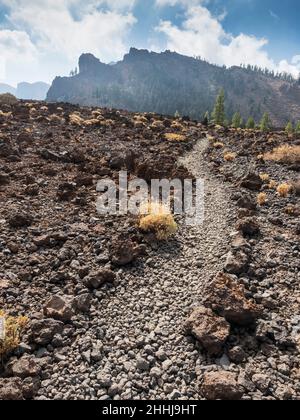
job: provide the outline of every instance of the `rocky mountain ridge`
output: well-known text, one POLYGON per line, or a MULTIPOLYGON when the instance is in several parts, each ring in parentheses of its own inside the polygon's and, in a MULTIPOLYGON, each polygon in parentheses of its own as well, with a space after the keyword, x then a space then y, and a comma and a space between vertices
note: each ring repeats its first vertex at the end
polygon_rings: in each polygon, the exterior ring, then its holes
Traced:
POLYGON ((98 106, 118 108, 136 112, 155 112, 167 115, 174 115, 177 110, 182 115, 187 115, 194 119, 200 120, 207 110, 212 111, 216 96, 221 88, 225 88, 227 116, 230 120, 234 112, 239 111, 246 120, 251 115, 259 122, 264 112, 268 112, 275 126, 285 126, 288 120, 300 120, 300 83, 269 76, 241 67, 224 68, 213 65, 199 59, 188 57, 168 51, 161 54, 133 48, 125 55, 123 60, 113 65, 108 65, 103 63, 91 54, 83 54, 79 60, 79 74, 72 77, 57 77, 53 82, 47 97, 47 101, 60 101, 87 106, 98 106))

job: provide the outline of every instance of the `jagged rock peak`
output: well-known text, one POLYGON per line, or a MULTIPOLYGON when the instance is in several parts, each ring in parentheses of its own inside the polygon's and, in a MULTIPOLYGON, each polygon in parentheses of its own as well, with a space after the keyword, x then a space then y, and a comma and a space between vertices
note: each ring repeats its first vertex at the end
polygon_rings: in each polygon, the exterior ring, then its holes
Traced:
POLYGON ((80 73, 85 73, 91 71, 92 71, 97 68, 102 64, 101 61, 92 54, 90 53, 84 53, 86 54, 82 54, 79 59, 79 69, 80 73))

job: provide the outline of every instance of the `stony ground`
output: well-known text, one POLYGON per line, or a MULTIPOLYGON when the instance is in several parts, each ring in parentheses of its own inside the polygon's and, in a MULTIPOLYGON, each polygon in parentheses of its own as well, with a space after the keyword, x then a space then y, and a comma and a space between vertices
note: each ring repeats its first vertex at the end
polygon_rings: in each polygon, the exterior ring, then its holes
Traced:
MULTIPOLYGON (((144 116, 109 110, 96 110, 65 105, 20 102, 12 106, 2 106, 0 148, 0 219, 1 227, 0 250, 0 309, 13 316, 25 315, 30 319, 17 350, 5 356, 0 379, 0 399, 298 399, 300 395, 298 342, 300 330, 299 245, 299 200, 294 190, 282 200, 255 173, 268 173, 277 183, 297 181, 297 166, 277 165, 257 159, 257 155, 268 151, 287 138, 284 133, 268 136, 257 133, 249 145, 252 132, 228 131, 191 122, 148 114, 144 116), (133 217, 99 217, 95 208, 97 180, 106 177, 116 179, 120 169, 128 170, 130 178, 199 177, 205 179, 205 220, 202 226, 187 227, 179 217, 179 230, 174 238, 162 243, 139 231, 133 217), (267 190, 269 202, 266 206, 256 206, 256 195, 267 190), (236 156, 231 162, 224 160, 224 148, 236 156), (287 215, 285 208, 292 205, 294 210, 287 215)), ((297 144, 296 138, 288 142, 297 144)))

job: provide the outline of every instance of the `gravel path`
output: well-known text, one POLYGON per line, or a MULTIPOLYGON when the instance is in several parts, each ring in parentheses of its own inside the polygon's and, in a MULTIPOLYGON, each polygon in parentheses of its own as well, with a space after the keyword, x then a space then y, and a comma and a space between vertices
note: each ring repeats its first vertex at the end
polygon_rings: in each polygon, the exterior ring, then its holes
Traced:
POLYGON ((199 352, 193 339, 184 335, 183 324, 193 307, 198 304, 203 287, 210 278, 223 267, 223 257, 229 249, 228 238, 230 231, 232 212, 226 189, 217 179, 210 178, 208 169, 202 156, 207 144, 205 140, 199 142, 191 153, 184 158, 183 162, 194 175, 205 179, 205 221, 203 226, 191 227, 182 226, 176 239, 158 250, 153 250, 146 261, 137 262, 133 267, 120 270, 118 286, 107 293, 104 298, 91 311, 90 317, 84 320, 77 326, 88 329, 86 333, 77 337, 68 354, 62 355, 50 379, 44 382, 40 392, 40 398, 123 399, 199 399, 198 379, 205 368, 211 361, 199 352))

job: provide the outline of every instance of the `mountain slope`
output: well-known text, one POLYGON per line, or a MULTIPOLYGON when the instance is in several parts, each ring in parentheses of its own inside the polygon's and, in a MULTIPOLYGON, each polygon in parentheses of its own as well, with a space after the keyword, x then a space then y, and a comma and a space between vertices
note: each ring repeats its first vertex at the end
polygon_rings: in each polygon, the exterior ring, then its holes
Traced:
POLYGON ((223 87, 226 92, 226 103, 229 119, 235 111, 239 110, 245 119, 251 115, 257 119, 261 118, 263 112, 269 112, 275 125, 280 126, 285 124, 288 119, 300 119, 300 88, 298 84, 271 77, 239 67, 233 67, 228 69, 212 65, 202 60, 184 56, 168 51, 160 54, 132 48, 123 60, 114 65, 107 65, 102 63, 91 54, 83 54, 79 60, 79 74, 72 77, 56 77, 48 93, 47 101, 64 101, 82 105, 89 105, 127 109, 131 111, 142 112, 154 112, 173 115, 177 110, 183 115, 188 115, 193 118, 200 118, 207 110, 211 111, 218 91, 223 87))

